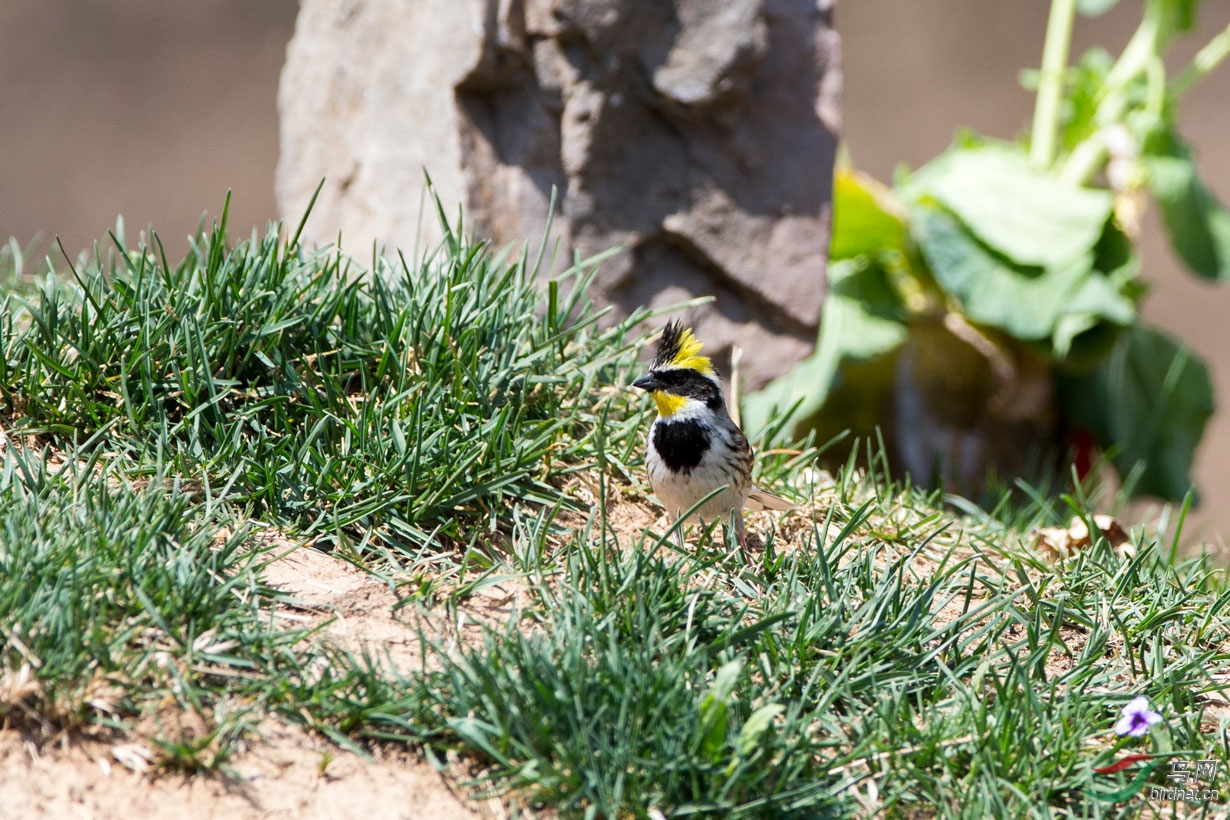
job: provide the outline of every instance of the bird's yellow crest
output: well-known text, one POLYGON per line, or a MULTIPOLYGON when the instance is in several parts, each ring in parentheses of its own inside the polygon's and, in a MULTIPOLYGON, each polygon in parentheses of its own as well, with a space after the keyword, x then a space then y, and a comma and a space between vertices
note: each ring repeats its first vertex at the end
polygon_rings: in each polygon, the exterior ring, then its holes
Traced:
POLYGON ((706 375, 712 375, 714 371, 709 357, 700 355, 703 345, 690 328, 684 328, 680 322, 674 321, 667 324, 663 330, 662 335, 652 368, 660 370, 665 369, 682 369, 693 370, 706 375))

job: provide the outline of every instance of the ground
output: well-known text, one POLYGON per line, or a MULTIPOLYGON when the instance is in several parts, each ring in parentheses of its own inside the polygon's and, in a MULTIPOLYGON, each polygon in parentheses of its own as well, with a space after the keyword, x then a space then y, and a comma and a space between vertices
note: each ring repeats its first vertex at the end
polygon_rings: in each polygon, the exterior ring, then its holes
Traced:
MULTIPOLYGON (((394 745, 373 749, 367 759, 307 730, 267 718, 227 765, 227 774, 189 775, 164 771, 150 763, 159 756, 153 746, 131 736, 104 732, 47 733, 35 727, 0 728, 0 820, 35 818, 72 818, 141 820, 174 816, 179 820, 292 817, 301 820, 347 817, 381 820, 428 818, 435 820, 503 819, 509 816, 505 800, 467 798, 458 783, 467 773, 456 766, 442 774, 422 756, 394 745)), ((266 582, 293 595, 296 604, 273 613, 278 622, 295 626, 326 624, 323 637, 349 651, 372 649, 407 673, 422 661, 415 618, 398 616, 393 609, 398 599, 386 583, 338 558, 271 532, 264 535, 279 556, 264 573, 266 582)), ((460 640, 477 637, 480 623, 502 620, 515 608, 526 604, 524 587, 514 582, 484 588, 467 598, 460 640)), ((616 500, 611 518, 621 538, 655 522, 647 506, 616 500)))
MULTIPOLYGON (((465 819, 506 817, 501 801, 466 801, 455 788, 454 779, 441 775, 421 756, 397 747, 376 748, 368 760, 302 728, 267 719, 227 766, 229 773, 194 776, 163 772, 149 765, 156 750, 129 736, 90 733, 60 734, 35 740, 38 731, 0 730, 0 820, 35 818, 177 818, 181 820, 220 818, 321 818, 360 817, 370 820, 413 818, 465 819)), ((396 598, 387 586, 345 562, 310 548, 296 548, 287 541, 288 553, 269 567, 267 581, 293 592, 301 605, 276 615, 282 620, 298 623, 333 619, 327 630, 329 637, 347 648, 358 649, 365 643, 387 650, 397 662, 409 664, 417 658, 414 626, 391 615, 396 598)), ((499 612, 500 592, 490 590, 476 601, 476 612, 499 612)))
POLYGON ((27 818, 124 818, 128 820, 175 817, 179 820, 211 820, 215 818, 322 818, 361 817, 367 820, 394 820, 398 818, 434 818, 458 820, 505 817, 500 801, 466 802, 428 762, 408 752, 392 749, 376 750, 372 760, 363 759, 301 729, 270 721, 261 726, 261 737, 233 759, 233 776, 153 774, 141 771, 147 749, 120 739, 68 736, 40 747, 19 730, 0 731, 0 818, 16 820, 27 818))
MULTIPOLYGON (((552 811, 516 809, 505 799, 477 797, 463 785, 475 772, 465 759, 451 758, 434 764, 420 752, 398 744, 369 747, 366 755, 345 750, 309 729, 266 718, 212 771, 190 775, 165 765, 165 754, 151 738, 169 736, 164 723, 176 719, 185 734, 193 734, 192 718, 170 713, 160 716, 163 726, 140 725, 128 735, 96 727, 64 731, 33 720, 19 728, 0 726, 0 820, 32 818, 98 818, 204 820, 208 818, 442 818, 554 817, 552 811)), ((266 582, 286 593, 270 616, 286 627, 320 626, 316 636, 353 653, 372 652, 406 674, 426 663, 419 634, 446 645, 469 644, 482 634, 482 624, 506 624, 512 614, 534 606, 526 586, 515 579, 490 585, 466 597, 448 617, 445 606, 423 609, 402 605, 389 583, 338 558, 270 531, 257 536, 275 555, 264 575, 266 582)), ((781 552, 801 547, 815 515, 836 501, 832 485, 814 508, 781 514, 758 513, 748 516, 754 546, 772 526, 781 552)), ((1055 565, 1071 559, 1090 546, 1089 530, 1078 517, 1069 526, 1036 530, 1015 547, 1055 565)), ((609 521, 624 550, 648 526, 661 532, 667 522, 648 498, 625 499, 614 489, 608 496, 609 521)), ((1046 659, 1044 680, 1061 680, 1083 653, 1089 630, 1065 624, 1046 659)), ((909 553, 913 572, 929 576, 940 570, 935 559, 964 561, 976 553, 961 545, 952 553, 938 544, 934 552, 924 547, 883 554, 890 564, 909 553)), ((863 526, 895 541, 894 533, 913 543, 914 514, 903 509, 866 520, 863 526)), ((1124 562, 1131 560, 1132 546, 1119 522, 1100 515, 1094 521, 1124 562)), ((1206 697, 1204 732, 1217 733, 1230 708, 1216 692, 1206 697)), ((959 619, 963 606, 949 598, 932 610, 936 625, 959 619)), ((564 512, 559 523, 579 528, 585 519, 578 513, 564 512)), ((702 587, 725 579, 705 574, 688 582, 702 587)), ((964 734, 945 743, 966 746, 974 737, 964 734)), ((878 813, 878 798, 867 795, 869 815, 878 813)), ((588 493, 580 483, 571 487, 574 498, 588 493)), ((1115 684, 1130 689, 1136 683, 1123 676, 1115 684)), ((1121 642, 1112 640, 1107 651, 1122 652, 1121 642)), ((980 551, 984 561, 997 562, 996 555, 980 551)), ((861 766, 875 762, 868 758, 848 765, 861 766)), ((1007 637, 1021 633, 1014 625, 1007 637)))

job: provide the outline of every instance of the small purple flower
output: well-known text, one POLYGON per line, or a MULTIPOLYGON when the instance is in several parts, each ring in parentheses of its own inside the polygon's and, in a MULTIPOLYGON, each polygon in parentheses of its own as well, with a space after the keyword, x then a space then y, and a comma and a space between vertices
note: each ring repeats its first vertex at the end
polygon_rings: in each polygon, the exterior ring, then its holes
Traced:
POLYGON ((1163 721, 1160 714, 1149 709, 1149 703, 1146 697, 1138 696, 1122 708, 1122 716, 1115 726, 1114 731, 1121 736, 1141 737, 1147 732, 1149 727, 1163 721))

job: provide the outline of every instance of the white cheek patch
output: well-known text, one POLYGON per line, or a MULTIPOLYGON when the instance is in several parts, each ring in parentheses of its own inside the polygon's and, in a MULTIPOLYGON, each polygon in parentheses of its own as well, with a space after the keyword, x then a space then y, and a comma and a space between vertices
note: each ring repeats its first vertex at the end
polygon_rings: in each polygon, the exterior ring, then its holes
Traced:
POLYGON ((671 422, 696 419, 701 420, 705 420, 712 416, 712 412, 706 407, 705 403, 693 398, 686 398, 683 405, 670 416, 671 422))

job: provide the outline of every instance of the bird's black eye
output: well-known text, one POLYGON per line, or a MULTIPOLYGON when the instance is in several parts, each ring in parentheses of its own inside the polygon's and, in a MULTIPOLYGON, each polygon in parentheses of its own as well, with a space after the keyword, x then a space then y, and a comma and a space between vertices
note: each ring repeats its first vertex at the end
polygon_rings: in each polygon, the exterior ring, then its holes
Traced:
POLYGON ((690 381, 689 374, 683 371, 675 370, 658 371, 653 374, 657 380, 667 388, 682 386, 690 381))
POLYGON ((671 394, 696 399, 715 409, 723 406, 720 390, 709 378, 694 371, 683 369, 669 369, 660 371, 654 371, 652 375, 661 387, 659 389, 671 394))

